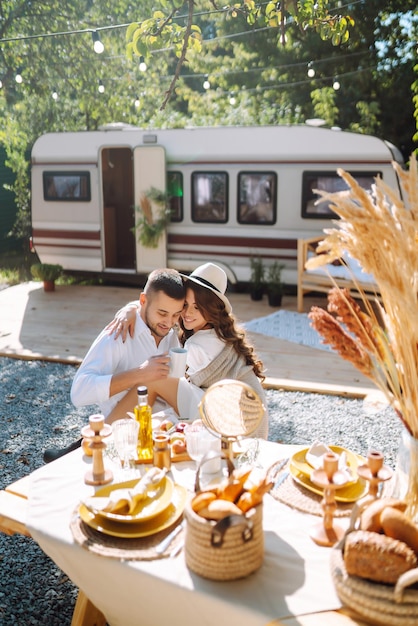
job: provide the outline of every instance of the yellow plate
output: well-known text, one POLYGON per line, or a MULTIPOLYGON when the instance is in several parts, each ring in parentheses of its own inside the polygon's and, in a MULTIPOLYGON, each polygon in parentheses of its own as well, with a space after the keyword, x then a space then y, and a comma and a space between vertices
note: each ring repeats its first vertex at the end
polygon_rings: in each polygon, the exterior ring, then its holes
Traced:
POLYGON ((174 484, 172 501, 166 509, 159 515, 147 521, 128 524, 112 521, 92 513, 85 505, 81 504, 79 508, 79 514, 82 520, 92 528, 105 534, 122 538, 137 538, 149 536, 157 533, 167 528, 176 522, 183 513, 187 497, 187 490, 180 485, 174 484))
MULTIPOLYGON (((305 448, 294 454, 290 459, 290 465, 299 472, 309 478, 314 469, 305 459, 306 455, 310 448, 305 448)), ((348 467, 351 469, 353 476, 353 482, 357 481, 356 468, 365 462, 364 458, 359 456, 343 447, 330 445, 329 448, 338 455, 340 455, 344 452, 346 453, 347 463, 348 467)))
MULTIPOLYGON (((169 505, 172 499, 174 487, 173 481, 169 477, 165 476, 158 486, 153 489, 148 490, 146 498, 138 503, 132 515, 125 515, 95 510, 95 514, 114 522, 127 523, 133 523, 144 522, 155 517, 164 511, 169 505)), ((94 507, 94 498, 103 497, 108 497, 111 493, 117 489, 132 488, 138 483, 140 479, 133 479, 133 480, 107 486, 100 488, 90 500, 93 509, 94 507)))
MULTIPOLYGON (((346 487, 335 490, 335 497, 336 501, 347 503, 354 502, 367 493, 368 487, 367 482, 359 478, 355 483, 351 483, 346 487)), ((291 475, 296 482, 317 495, 323 496, 323 489, 313 484, 307 475, 298 471, 293 465, 289 465, 289 470, 291 475)))

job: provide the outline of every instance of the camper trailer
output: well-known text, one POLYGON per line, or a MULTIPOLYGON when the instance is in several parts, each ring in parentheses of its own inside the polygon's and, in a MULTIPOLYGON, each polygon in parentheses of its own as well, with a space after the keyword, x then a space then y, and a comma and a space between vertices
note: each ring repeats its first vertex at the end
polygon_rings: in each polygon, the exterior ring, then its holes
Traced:
POLYGON ((375 137, 305 125, 266 127, 227 127, 147 130, 116 124, 94 131, 48 133, 35 140, 32 151, 32 244, 41 262, 59 264, 67 271, 124 276, 144 276, 157 267, 172 267, 188 273, 204 262, 213 261, 225 268, 230 284, 245 283, 250 279, 250 258, 261 257, 267 266, 277 260, 284 264, 283 279, 288 284, 297 284, 297 240, 321 234, 335 216, 326 201, 318 202, 317 188, 335 191, 346 187, 337 173, 337 167, 349 171, 364 188, 369 189, 377 176, 381 176, 391 187, 399 188, 392 161, 402 162, 402 156, 394 146, 375 137), (141 211, 152 221, 157 221, 161 207, 154 199, 157 190, 168 203, 171 213, 170 220, 154 247, 140 242, 138 223, 141 211))

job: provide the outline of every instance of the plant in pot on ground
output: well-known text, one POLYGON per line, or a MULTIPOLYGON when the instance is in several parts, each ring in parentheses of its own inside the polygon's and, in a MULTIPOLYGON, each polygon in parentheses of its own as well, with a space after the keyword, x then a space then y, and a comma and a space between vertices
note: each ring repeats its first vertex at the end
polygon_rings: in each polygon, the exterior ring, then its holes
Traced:
POLYGON ((277 307, 281 306, 283 292, 284 288, 284 284, 282 281, 282 270, 284 269, 284 265, 276 261, 267 268, 267 272, 266 285, 269 304, 271 306, 277 307))
POLYGON ((44 291, 54 291, 55 287, 55 281, 61 276, 63 269, 62 265, 52 264, 38 263, 31 266, 31 273, 34 279, 43 281, 44 291))
POLYGON ((265 277, 265 267, 263 261, 261 257, 251 257, 250 260, 251 273, 250 286, 250 293, 251 299, 256 301, 262 299, 265 285, 264 281, 265 277))

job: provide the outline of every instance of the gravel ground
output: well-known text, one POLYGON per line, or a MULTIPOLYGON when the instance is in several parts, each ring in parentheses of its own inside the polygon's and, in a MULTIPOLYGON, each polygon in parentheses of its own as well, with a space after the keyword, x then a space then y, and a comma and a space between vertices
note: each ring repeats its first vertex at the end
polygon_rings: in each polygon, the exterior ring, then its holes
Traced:
MULTIPOLYGON (((95 406, 75 410, 70 401, 70 389, 75 370, 75 366, 36 361, 23 361, 0 357, 0 449, 1 489, 32 471, 43 464, 42 456, 45 447, 64 447, 79 437, 81 427, 87 423, 88 415, 96 411, 95 406)), ((370 407, 361 400, 327 395, 269 390, 267 394, 270 416, 270 441, 308 445, 317 439, 345 447, 364 455, 370 447, 383 451, 387 465, 394 466, 401 427, 400 422, 390 407, 370 407)), ((0 533, 1 580, 0 585, 0 625, 5 626, 20 626, 44 624, 51 626, 65 626, 71 624, 77 590, 69 579, 40 549, 32 539, 20 536, 7 536, 0 533)))

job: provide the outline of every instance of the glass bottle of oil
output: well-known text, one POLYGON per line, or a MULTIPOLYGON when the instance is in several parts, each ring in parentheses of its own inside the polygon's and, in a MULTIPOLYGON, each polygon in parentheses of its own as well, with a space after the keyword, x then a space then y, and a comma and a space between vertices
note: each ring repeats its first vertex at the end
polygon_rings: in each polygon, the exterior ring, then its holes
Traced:
POLYGON ((139 386, 137 389, 138 399, 138 403, 134 410, 135 418, 139 424, 138 441, 137 451, 138 453, 138 460, 152 460, 153 458, 152 418, 152 410, 148 403, 148 391, 146 386, 139 386))

